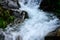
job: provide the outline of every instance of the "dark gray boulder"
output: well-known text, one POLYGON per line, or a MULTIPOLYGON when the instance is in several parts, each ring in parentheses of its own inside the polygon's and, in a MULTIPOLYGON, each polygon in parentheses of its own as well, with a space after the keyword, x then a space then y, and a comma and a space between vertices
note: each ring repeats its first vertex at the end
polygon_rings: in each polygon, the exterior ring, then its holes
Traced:
POLYGON ((25 15, 25 18, 23 19, 29 18, 28 13, 26 11, 22 11, 21 14, 22 15, 25 15), (24 13, 25 13, 26 14, 24 14, 24 13))
POLYGON ((20 4, 19 4, 18 0, 0 0, 0 6, 1 4, 4 8, 9 9, 19 9, 20 8, 20 4))
POLYGON ((0 40, 4 40, 5 38, 4 33, 3 35, 3 31, 4 30, 0 29, 0 40))
POLYGON ((51 36, 60 36, 60 26, 53 31, 49 33, 48 34, 46 37, 51 36))
POLYGON ((5 36, 2 34, 0 34, 0 40, 4 40, 5 36))
POLYGON ((22 13, 17 12, 13 14, 17 17, 14 21, 14 23, 18 24, 19 23, 23 22, 25 19, 29 18, 28 15, 29 14, 25 11, 20 12, 22 13))
POLYGON ((20 12, 16 11, 14 11, 13 14, 15 17, 20 18, 20 12))
POLYGON ((22 18, 24 15, 24 19, 29 18, 28 13, 25 11, 19 11, 21 12, 17 11, 15 11, 14 10, 13 15, 18 18, 22 18))
POLYGON ((45 40, 60 40, 60 27, 57 28, 57 29, 49 33, 48 34, 45 38, 45 40))

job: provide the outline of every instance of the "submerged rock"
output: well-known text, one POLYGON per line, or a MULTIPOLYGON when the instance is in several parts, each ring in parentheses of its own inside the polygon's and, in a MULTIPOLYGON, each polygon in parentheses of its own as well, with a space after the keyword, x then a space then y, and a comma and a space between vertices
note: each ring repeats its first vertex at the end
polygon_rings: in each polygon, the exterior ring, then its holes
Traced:
POLYGON ((16 40, 22 40, 21 36, 18 35, 16 38, 16 40))

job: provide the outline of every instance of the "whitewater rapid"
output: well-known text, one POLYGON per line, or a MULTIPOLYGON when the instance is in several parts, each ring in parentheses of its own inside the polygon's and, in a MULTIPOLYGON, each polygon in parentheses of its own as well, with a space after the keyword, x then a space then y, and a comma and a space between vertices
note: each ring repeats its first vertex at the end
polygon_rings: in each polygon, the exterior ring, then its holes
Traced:
POLYGON ((25 21, 21 24, 16 27, 15 28, 14 30, 11 26, 11 29, 10 26, 8 30, 8 27, 5 33, 5 40, 44 40, 44 37, 50 32, 56 29, 59 25, 58 24, 59 22, 58 21, 59 19, 52 15, 48 13, 44 12, 43 11, 38 9, 40 3, 38 3, 42 1, 40 0, 41 1, 37 0, 20 0, 20 2, 19 2, 21 6, 20 10, 25 11, 28 13, 29 19, 25 19, 25 21), (12 31, 13 30, 15 31, 12 31))

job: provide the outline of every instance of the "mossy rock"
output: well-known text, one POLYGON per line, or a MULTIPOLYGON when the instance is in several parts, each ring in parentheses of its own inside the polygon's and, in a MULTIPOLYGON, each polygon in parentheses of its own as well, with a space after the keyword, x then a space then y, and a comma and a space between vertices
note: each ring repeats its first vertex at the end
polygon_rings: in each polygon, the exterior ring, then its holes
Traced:
POLYGON ((13 11, 6 9, 4 9, 0 4, 0 28, 4 28, 3 29, 7 27, 8 24, 14 21, 15 17, 16 16, 13 16, 12 12, 13 14, 13 11))

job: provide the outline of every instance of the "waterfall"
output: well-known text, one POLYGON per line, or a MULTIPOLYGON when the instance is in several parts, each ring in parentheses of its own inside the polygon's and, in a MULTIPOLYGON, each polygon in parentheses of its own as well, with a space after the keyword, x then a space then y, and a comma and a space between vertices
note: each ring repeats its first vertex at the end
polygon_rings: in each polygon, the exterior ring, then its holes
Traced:
POLYGON ((28 13, 29 19, 25 19, 25 21, 21 24, 17 25, 17 28, 16 26, 12 27, 11 28, 8 24, 8 28, 7 26, 5 33, 4 31, 5 39, 6 40, 44 40, 44 37, 50 32, 56 29, 59 25, 58 24, 59 22, 58 21, 59 19, 55 16, 52 15, 54 14, 50 14, 38 9, 39 6, 42 0, 19 0, 19 2, 21 6, 21 8, 19 8, 20 10, 25 11, 28 13))

